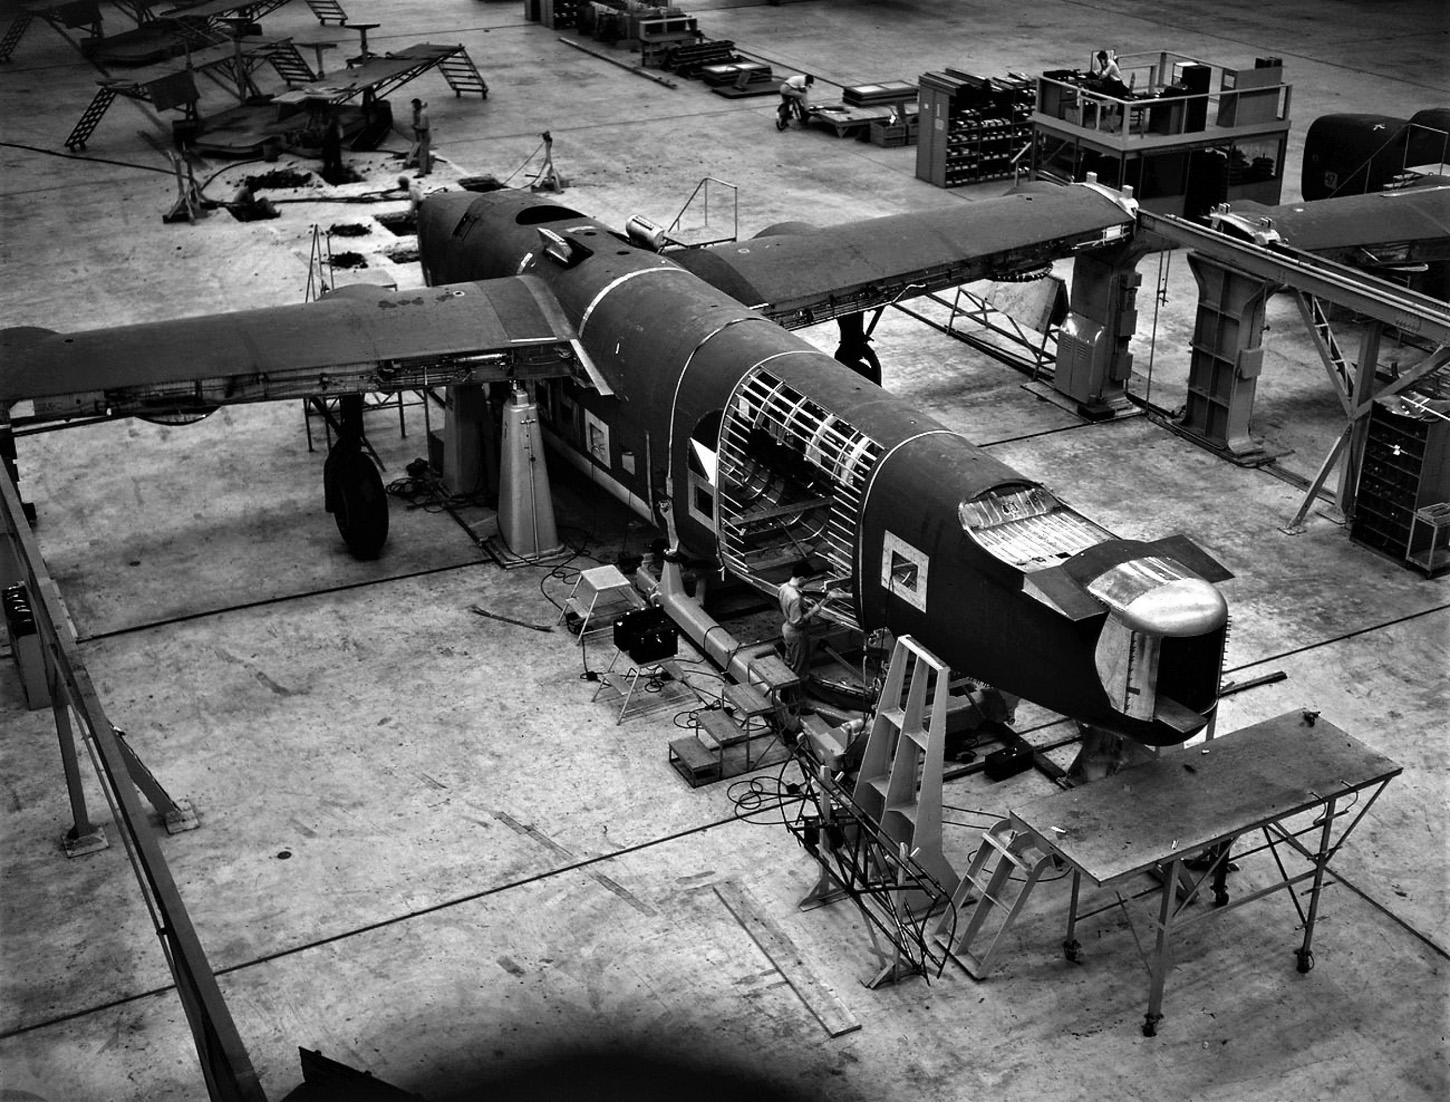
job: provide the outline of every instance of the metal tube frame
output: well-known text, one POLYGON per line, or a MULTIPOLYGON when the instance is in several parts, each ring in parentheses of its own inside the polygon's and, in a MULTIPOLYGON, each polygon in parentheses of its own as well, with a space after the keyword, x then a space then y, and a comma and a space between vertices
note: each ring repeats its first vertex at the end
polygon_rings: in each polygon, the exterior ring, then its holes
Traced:
POLYGON ((0 482, 0 531, 15 544, 30 593, 38 633, 41 637, 75 823, 71 831, 78 839, 92 830, 80 785, 71 714, 85 739, 135 873, 181 999, 212 1102, 266 1102, 266 1097, 146 815, 131 769, 135 756, 123 748, 82 662, 23 511, 16 486, 6 471, 0 482))
POLYGON ((1272 854, 1279 876, 1273 883, 1230 901, 1220 888, 1235 835, 1229 835, 1174 857, 1160 868, 1162 883, 1134 894, 1115 891, 1115 900, 1086 912, 1079 910, 1082 873, 1075 868, 1063 949, 1067 960, 1080 964, 1082 955, 1075 929, 1080 922, 1114 908, 1121 908, 1150 978, 1149 1002, 1142 1029, 1145 1036, 1155 1036, 1160 1021, 1167 977, 1172 970, 1173 933, 1281 891, 1288 891, 1304 932, 1302 942, 1295 952, 1298 972, 1306 973, 1314 967, 1312 943, 1324 881, 1330 864, 1389 783, 1389 778, 1321 796, 1323 813, 1307 827, 1289 831, 1279 819, 1262 826, 1265 844, 1239 854, 1240 858, 1268 850, 1272 854), (1157 911, 1149 923, 1154 943, 1148 947, 1140 936, 1130 902, 1157 894, 1157 911), (1212 876, 1216 892, 1215 908, 1189 917, 1180 917, 1212 876), (1334 820, 1350 814, 1350 808, 1338 808, 1343 797, 1373 789, 1351 821, 1334 838, 1334 820), (1280 846, 1288 846, 1310 863, 1310 869, 1291 875, 1282 860, 1280 846), (1197 879, 1184 879, 1183 864, 1198 853, 1215 854, 1197 879), (1307 910, 1292 888, 1307 881, 1311 883, 1307 910), (1317 836, 1312 847, 1300 840, 1303 836, 1317 836), (1185 888, 1182 899, 1173 904, 1181 885, 1185 888))

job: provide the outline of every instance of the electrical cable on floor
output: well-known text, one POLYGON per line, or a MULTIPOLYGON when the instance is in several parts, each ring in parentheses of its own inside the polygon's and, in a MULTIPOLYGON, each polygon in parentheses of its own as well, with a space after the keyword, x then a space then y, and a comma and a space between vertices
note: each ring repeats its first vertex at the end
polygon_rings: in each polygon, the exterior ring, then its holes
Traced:
POLYGON ((698 716, 701 712, 714 710, 715 706, 711 705, 705 705, 698 708, 684 710, 675 714, 672 718, 672 722, 677 729, 695 731, 699 730, 698 716), (686 721, 681 723, 682 718, 686 721))
POLYGON ((963 807, 943 802, 941 806, 945 810, 951 810, 978 817, 986 821, 990 824, 995 823, 1008 816, 1004 813, 996 813, 980 809, 963 807))
POLYGON ((326 595, 338 594, 354 590, 480 566, 480 560, 472 559, 465 562, 457 563, 315 589, 200 611, 77 637, 77 643, 91 643, 143 631, 166 627, 191 621, 326 595))
POLYGON ((65 159, 84 161, 164 174, 169 177, 174 177, 174 170, 169 167, 164 168, 109 159, 56 151, 14 142, 0 141, 0 147, 17 149, 65 159))
POLYGON ((794 759, 788 759, 782 765, 781 771, 773 777, 751 777, 734 782, 727 790, 727 796, 735 806, 736 818, 754 825, 775 825, 774 819, 765 822, 751 817, 765 813, 781 812, 781 825, 790 825, 784 814, 787 807, 802 808, 810 797, 800 785, 787 784, 784 779, 785 771, 794 759))
POLYGON ((1032 440, 1079 430, 1111 425, 1113 421, 1084 421, 1080 423, 1066 425, 1035 432, 978 443, 975 445, 983 449, 1032 440))
MULTIPOLYGON (((723 826, 735 824, 738 820, 734 814, 608 853, 586 858, 524 878, 484 889, 426 907, 416 909, 319 939, 293 946, 215 970, 214 975, 220 977, 393 926, 507 891, 537 883, 723 826)), ((141 999, 174 991, 175 984, 157 988, 61 1016, 0 1033, 1 1040, 101 1011, 135 1002, 141 999)))
MULTIPOLYGON (((690 675, 711 677, 728 683, 728 679, 725 674, 714 668, 693 669, 682 671, 690 675)), ((703 658, 678 658, 674 660, 681 665, 698 666, 706 665, 710 660, 703 658)))
POLYGON ((1450 611, 1450 602, 1417 612, 1350 631, 1328 639, 1318 641, 1272 655, 1262 657, 1235 667, 1223 669, 1222 674, 1236 673, 1265 664, 1349 640, 1358 636, 1375 632, 1410 622, 1426 616, 1450 611))
POLYGON ((544 147, 545 143, 542 140, 539 144, 517 168, 501 181, 502 184, 507 185, 508 181, 522 171, 544 147))

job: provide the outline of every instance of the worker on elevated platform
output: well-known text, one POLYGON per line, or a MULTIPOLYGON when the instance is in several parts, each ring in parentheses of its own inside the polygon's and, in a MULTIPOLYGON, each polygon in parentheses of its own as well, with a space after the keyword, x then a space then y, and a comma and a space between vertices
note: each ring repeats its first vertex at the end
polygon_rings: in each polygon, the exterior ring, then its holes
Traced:
POLYGON ((1104 49, 1096 52, 1090 70, 1090 75, 1105 93, 1116 98, 1129 98, 1132 93, 1129 84, 1125 83, 1115 55, 1104 49))

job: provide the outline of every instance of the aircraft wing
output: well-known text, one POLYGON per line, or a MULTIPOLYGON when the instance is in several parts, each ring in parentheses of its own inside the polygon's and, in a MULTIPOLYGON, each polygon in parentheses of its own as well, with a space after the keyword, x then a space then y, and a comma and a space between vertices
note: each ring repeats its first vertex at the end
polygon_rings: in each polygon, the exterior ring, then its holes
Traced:
POLYGON ((580 374, 605 387, 577 341, 577 334, 544 283, 529 275, 397 292, 364 285, 350 286, 310 303, 64 334, 37 328, 0 329, 0 409, 26 399, 35 400, 35 420, 136 412, 178 411, 238 402, 404 389, 458 383, 580 374))
POLYGON ((1232 202, 1227 211, 1214 215, 1218 228, 1231 227, 1251 241, 1272 231, 1274 238, 1297 250, 1360 266, 1383 267, 1439 261, 1450 258, 1450 185, 1416 187, 1272 206, 1244 200, 1232 202))
POLYGON ((1037 269, 1074 250, 1104 245, 1128 237, 1134 225, 1134 213, 1092 186, 1042 184, 1002 197, 980 200, 933 212, 915 212, 825 228, 791 227, 748 240, 671 253, 671 258, 721 290, 786 327, 797 328, 964 283, 1037 269))

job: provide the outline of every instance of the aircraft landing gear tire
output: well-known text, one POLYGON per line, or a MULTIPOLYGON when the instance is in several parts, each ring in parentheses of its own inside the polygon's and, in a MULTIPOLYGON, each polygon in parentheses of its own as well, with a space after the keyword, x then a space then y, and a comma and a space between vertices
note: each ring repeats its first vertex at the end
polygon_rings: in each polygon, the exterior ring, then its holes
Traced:
POLYGON ((377 559, 388 536, 389 520, 387 496, 380 474, 369 457, 358 449, 334 447, 325 462, 324 471, 326 506, 334 515, 338 530, 353 556, 360 560, 377 559))
POLYGON ((882 381, 882 371, 880 362, 873 349, 863 340, 854 346, 843 343, 838 349, 834 358, 866 379, 879 386, 882 381))

